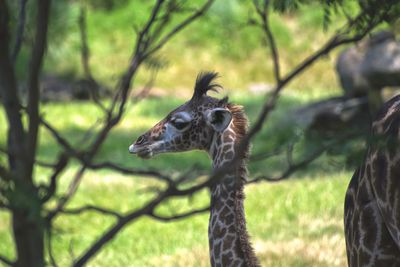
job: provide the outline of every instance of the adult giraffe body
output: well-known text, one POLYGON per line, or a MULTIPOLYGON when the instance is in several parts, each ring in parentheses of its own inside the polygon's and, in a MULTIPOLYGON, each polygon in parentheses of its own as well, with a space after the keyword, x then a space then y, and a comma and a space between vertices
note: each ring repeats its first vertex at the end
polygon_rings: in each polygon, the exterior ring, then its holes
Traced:
MULTIPOLYGON (((220 86, 212 81, 216 78, 217 74, 209 72, 198 75, 196 82, 194 92, 191 100, 174 110, 147 132, 138 138, 136 142, 129 147, 129 151, 143 158, 150 158, 156 154, 168 152, 179 152, 197 149, 207 151, 213 161, 213 168, 216 169, 228 163, 234 158, 236 149, 242 137, 247 133, 247 119, 243 111, 242 107, 228 103, 228 98, 218 99, 206 95, 207 91, 214 90, 220 86)), ((244 196, 243 190, 247 173, 246 165, 247 153, 237 165, 234 171, 227 172, 211 189, 211 198, 209 226, 208 232, 209 236, 210 262, 212 266, 260 266, 251 246, 246 228, 245 216, 243 204, 244 196)))
POLYGON ((396 96, 385 104, 372 124, 372 133, 367 154, 363 163, 354 174, 347 190, 345 202, 345 232, 348 261, 350 267, 372 266, 377 267, 389 267, 400 266, 400 96, 396 96))

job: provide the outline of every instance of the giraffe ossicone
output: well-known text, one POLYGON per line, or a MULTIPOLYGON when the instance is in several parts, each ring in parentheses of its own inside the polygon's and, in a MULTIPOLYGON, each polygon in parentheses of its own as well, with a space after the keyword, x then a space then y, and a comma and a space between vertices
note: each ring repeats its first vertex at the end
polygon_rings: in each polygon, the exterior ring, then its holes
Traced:
MULTIPOLYGON (((207 152, 212 160, 214 169, 219 168, 225 164, 229 164, 233 158, 240 142, 247 132, 248 122, 242 107, 228 102, 228 98, 218 99, 207 95, 207 91, 217 91, 221 86, 213 81, 219 75, 214 72, 199 73, 196 81, 193 95, 190 100, 169 113, 166 117, 137 139, 129 148, 129 152, 144 158, 150 158, 157 154, 171 152, 180 152, 192 150, 202 150, 207 152)), ((240 160, 236 163, 233 171, 226 172, 219 182, 212 186, 211 191, 210 217, 208 230, 209 240, 210 260, 212 266, 260 266, 251 245, 246 227, 244 207, 244 194, 243 190, 247 174, 248 147, 240 160)))

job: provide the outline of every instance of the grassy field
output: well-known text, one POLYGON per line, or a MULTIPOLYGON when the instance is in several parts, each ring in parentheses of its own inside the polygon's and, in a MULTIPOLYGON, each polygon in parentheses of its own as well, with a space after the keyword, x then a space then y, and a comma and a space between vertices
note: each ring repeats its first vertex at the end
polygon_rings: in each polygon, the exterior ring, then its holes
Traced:
MULTIPOLYGON (((249 1, 229 0, 231 1, 216 1, 205 16, 195 22, 171 40, 156 56, 165 66, 157 75, 157 85, 171 92, 183 88, 192 87, 193 79, 200 70, 216 70, 222 74, 222 82, 226 87, 245 92, 252 83, 273 83, 273 70, 264 37, 260 29, 248 24, 248 19, 254 15, 254 10, 249 1)), ((136 1, 122 0, 127 4, 117 5, 112 11, 88 6, 87 28, 91 59, 90 63, 94 77, 104 84, 114 86, 119 76, 127 66, 135 42, 134 26, 142 25, 148 16, 149 1, 136 1)), ((299 10, 283 14, 271 13, 271 27, 275 37, 281 60, 282 74, 286 72, 320 46, 344 21, 343 17, 332 15, 333 22, 327 30, 323 30, 323 10, 318 4, 300 5, 299 10)), ((78 24, 79 4, 65 4, 61 1, 54 5, 54 18, 51 23, 49 46, 44 68, 46 72, 67 78, 79 79, 82 75, 80 56, 80 38, 78 24)), ((295 89, 316 88, 324 91, 335 90, 337 86, 333 65, 336 58, 337 50, 315 65, 310 72, 305 73, 290 85, 295 89)), ((26 78, 26 70, 23 66, 29 61, 28 53, 31 46, 27 45, 22 51, 17 63, 18 75, 22 80, 26 78)), ((145 84, 149 78, 149 68, 144 68, 137 77, 138 84, 145 84)), ((345 2, 350 5, 346 12, 353 10, 353 4, 345 2)), ((190 1, 194 5, 199 4, 202 0, 190 1)))
MULTIPOLYGON (((251 95, 249 88, 260 83, 267 85, 273 83, 272 66, 263 38, 258 29, 245 24, 252 9, 243 1, 217 1, 205 17, 191 25, 162 49, 156 57, 166 65, 158 74, 155 89, 165 91, 169 99, 148 99, 134 105, 129 102, 126 116, 112 132, 98 154, 96 160, 109 160, 130 167, 155 168, 173 174, 189 169, 195 162, 204 171, 209 170, 211 165, 206 154, 197 151, 180 154, 161 155, 146 161, 128 154, 127 150, 132 141, 189 97, 197 73, 202 70, 214 70, 222 73, 219 81, 226 89, 219 95, 229 95, 233 101, 244 106, 250 120, 254 120, 264 99, 262 95, 251 95)), ((245 203, 248 226, 256 252, 263 266, 299 267, 304 266, 346 266, 342 219, 344 194, 354 168, 348 165, 343 153, 333 153, 322 157, 302 171, 296 173, 288 180, 277 183, 260 183, 247 186, 245 203)), ((207 233, 208 215, 203 214, 172 223, 162 223, 145 218, 132 222, 87 265, 95 267, 142 266, 209 266, 207 233)), ((120 1, 121 5, 111 11, 88 6, 88 36, 91 53, 91 65, 94 76, 102 83, 112 87, 126 66, 134 43, 133 25, 147 19, 148 1, 120 1)), ((291 119, 295 108, 314 100, 341 94, 333 68, 338 51, 334 51, 290 83, 272 116, 260 134, 253 141, 253 154, 269 151, 297 139, 301 140, 295 159, 301 158, 304 151, 304 130, 291 119)), ((271 27, 275 35, 281 58, 282 72, 285 73, 320 46, 344 19, 336 16, 333 24, 327 31, 322 30, 323 10, 316 5, 309 5, 285 14, 271 14, 271 27)), ((76 197, 68 204, 69 209, 90 203, 124 212, 138 207, 153 196, 149 189, 160 184, 156 181, 139 177, 126 176, 107 171, 89 172, 85 175, 76 197)), ((79 13, 78 1, 68 5, 59 0, 54 6, 53 24, 50 28, 50 41, 44 67, 44 73, 75 80, 83 76, 80 64, 80 44, 77 20, 79 13)), ((61 266, 67 266, 78 256, 106 229, 113 224, 113 219, 92 213, 87 213, 77 216, 62 216, 56 219, 54 226, 53 254, 61 266)), ((76 146, 84 147, 91 141, 84 138, 86 130, 98 122, 100 110, 86 102, 44 103, 40 112, 76 146)), ((159 208, 166 214, 204 206, 209 203, 209 193, 205 190, 191 199, 174 199, 159 208)), ((285 168, 284 155, 264 161, 249 161, 250 177, 262 174, 276 175, 285 168)), ((11 240, 9 218, 7 214, 0 211, 0 252, 12 257, 14 252, 11 240)), ((42 129, 40 135, 39 160, 54 161, 59 149, 49 133, 42 129)), ((16 64, 19 81, 25 81, 27 72, 24 66, 29 61, 28 46, 23 48, 16 64)), ((77 162, 72 162, 60 180, 58 195, 64 192, 78 166, 77 162)), ((4 111, 0 108, 0 145, 4 145, 6 126, 4 111)), ((149 77, 149 69, 143 68, 134 81, 137 87, 146 83, 149 77)), ((39 167, 35 171, 37 181, 47 182, 48 170, 39 167)), ((7 161, 0 153, 0 162, 7 161)))
MULTIPOLYGON (((341 156, 324 156, 306 169, 297 173, 289 180, 277 183, 263 183, 250 185, 246 189, 247 198, 245 204, 249 230, 257 253, 263 266, 346 266, 342 221, 344 193, 351 174, 341 156)), ((143 218, 129 225, 87 266, 209 266, 207 238, 208 214, 203 214, 187 219, 171 223, 156 222, 148 218, 143 218)), ((142 160, 127 153, 127 147, 139 134, 159 120, 170 110, 185 100, 179 99, 164 101, 157 99, 149 99, 128 107, 127 115, 120 125, 113 131, 98 156, 98 160, 106 159, 128 166, 158 168, 170 173, 190 168, 196 161, 203 170, 208 170, 210 166, 209 158, 205 154, 197 151, 181 154, 160 155, 151 160, 142 160)), ((87 172, 78 193, 68 207, 76 207, 87 204, 97 205, 125 212, 141 205, 153 195, 148 189, 160 185, 155 181, 140 177, 124 176, 109 171, 87 172)), ((105 230, 113 223, 113 219, 92 213, 87 213, 77 216, 61 216, 55 221, 53 246, 56 259, 60 262, 60 266, 66 266, 105 230)), ((47 118, 74 144, 84 146, 80 141, 86 129, 96 121, 99 112, 93 106, 82 102, 45 104, 41 109, 47 118)), ((292 133, 298 130, 283 123, 293 108, 313 99, 290 91, 285 93, 271 119, 263 131, 253 142, 253 154, 272 148, 285 140, 290 140, 292 133)), ((209 196, 206 190, 191 199, 173 199, 160 208, 160 212, 168 213, 182 211, 195 207, 203 207, 209 202, 209 196)), ((275 174, 284 168, 284 162, 279 158, 261 162, 250 162, 251 177, 261 174, 275 174)), ((0 212, 0 250, 8 255, 13 255, 8 215, 0 212)), ((58 150, 47 131, 41 132, 39 157, 43 160, 53 160, 58 150)), ((243 104, 250 118, 254 119, 262 100, 257 96, 247 96, 238 94, 231 101, 243 104)), ((63 192, 77 167, 77 163, 73 163, 60 180, 59 193, 63 192)), ((36 171, 36 179, 44 181, 49 173, 39 167, 36 171)), ((0 123, 4 125, 4 113, 0 112, 0 123)), ((2 144, 5 129, 1 128, 2 144)))

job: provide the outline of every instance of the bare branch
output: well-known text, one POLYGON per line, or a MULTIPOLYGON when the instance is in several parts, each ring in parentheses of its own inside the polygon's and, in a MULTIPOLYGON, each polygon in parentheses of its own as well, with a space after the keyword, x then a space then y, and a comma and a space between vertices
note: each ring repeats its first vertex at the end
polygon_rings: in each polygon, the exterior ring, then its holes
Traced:
POLYGON ((103 112, 107 113, 107 109, 105 107, 101 102, 99 98, 99 92, 100 86, 94 77, 91 71, 90 66, 90 52, 87 37, 87 27, 86 18, 87 10, 84 1, 81 1, 79 18, 78 20, 81 42, 81 61, 83 69, 84 76, 87 83, 87 86, 90 92, 93 101, 103 112))
POLYGON ((151 89, 152 89, 158 73, 159 68, 158 68, 151 70, 150 78, 143 88, 137 93, 134 96, 134 101, 136 102, 146 98, 149 94, 151 89))
POLYGON ((148 50, 149 40, 147 37, 149 31, 154 24, 156 17, 159 12, 164 0, 158 0, 154 7, 148 20, 142 31, 140 31, 137 38, 136 45, 133 55, 127 70, 120 80, 118 84, 118 89, 115 95, 110 108, 107 113, 108 114, 106 122, 103 128, 101 129, 96 138, 93 142, 89 153, 90 157, 94 155, 107 136, 109 132, 120 120, 124 111, 125 106, 128 94, 130 89, 131 81, 137 70, 144 59, 144 51, 148 50), (118 108, 117 106, 117 102, 120 101, 118 108), (114 110, 117 108, 117 111, 114 110))
POLYGON ((327 54, 335 48, 341 45, 354 42, 361 40, 366 35, 378 24, 378 20, 376 21, 371 21, 369 25, 359 33, 352 36, 348 36, 342 32, 348 33, 351 25, 348 25, 331 38, 329 41, 313 54, 306 58, 276 84, 275 88, 269 98, 264 104, 260 113, 257 119, 248 133, 243 139, 239 147, 238 152, 233 161, 233 163, 243 156, 242 155, 252 138, 261 130, 270 113, 274 108, 282 90, 290 81, 296 77, 319 59, 327 54))
POLYGON ((51 223, 47 228, 47 249, 49 256, 51 265, 54 267, 58 267, 56 260, 53 253, 52 244, 52 228, 51 223))
MULTIPOLYGON (((110 240, 115 236, 122 227, 141 216, 147 215, 162 220, 170 220, 187 216, 200 212, 200 211, 191 211, 185 214, 178 215, 174 215, 170 217, 163 217, 154 213, 154 209, 164 200, 173 196, 185 196, 190 195, 217 182, 222 173, 222 170, 218 171, 201 183, 185 189, 178 189, 179 183, 171 183, 168 188, 140 209, 131 212, 124 216, 115 213, 115 212, 96 207, 86 207, 73 211, 69 210, 70 213, 82 212, 84 210, 92 210, 116 216, 120 219, 111 227, 83 253, 75 263, 74 266, 82 266, 106 244, 110 240)), ((102 168, 104 167, 117 169, 123 172, 132 173, 132 170, 119 167, 110 163, 99 165, 89 164, 90 160, 101 144, 108 133, 119 120, 122 113, 124 104, 126 100, 126 94, 129 88, 131 79, 143 58, 143 54, 139 54, 133 60, 126 74, 121 80, 119 100, 122 101, 116 116, 110 116, 105 126, 94 143, 87 159, 83 160, 83 165, 73 180, 67 193, 54 211, 49 213, 50 219, 57 212, 64 212, 64 207, 68 200, 75 192, 83 174, 86 168, 102 168)), ((284 78, 277 86, 272 98, 265 105, 258 122, 249 135, 247 142, 258 131, 269 113, 273 108, 281 90, 290 80, 310 65, 321 56, 327 53, 336 46, 351 40, 341 39, 337 37, 320 50, 316 55, 307 59, 296 69, 284 78)), ((296 164, 294 163, 290 164, 291 172, 307 163, 305 160, 296 164)), ((171 36, 176 33, 173 32, 179 30, 179 26, 170 32, 171 36)), ((157 51, 149 49, 147 53, 157 51)), ((152 24, 149 21, 149 28, 152 24)), ((161 1, 157 2, 161 5, 161 1)), ((284 174, 283 176, 291 174, 284 174)), ((200 210, 205 211, 206 209, 200 210)))
POLYGON ((281 181, 287 179, 294 173, 307 167, 311 163, 318 159, 320 156, 330 149, 340 144, 344 141, 358 136, 358 133, 350 133, 339 137, 336 139, 326 144, 322 145, 318 149, 314 151, 309 155, 305 157, 299 162, 294 162, 293 159, 294 148, 295 144, 294 143, 289 145, 286 154, 287 167, 285 171, 276 177, 271 177, 264 175, 259 176, 247 182, 250 183, 256 183, 261 181, 276 182, 281 181))
POLYGON ((0 255, 0 262, 1 262, 6 265, 9 266, 14 266, 14 262, 10 260, 4 256, 0 255))
POLYGON ((52 135, 59 144, 63 147, 66 152, 72 156, 81 157, 79 156, 80 152, 79 152, 73 148, 71 144, 64 138, 63 138, 57 130, 42 118, 40 118, 40 122, 52 135))
POLYGON ((276 44, 275 39, 271 30, 269 22, 269 2, 267 1, 263 2, 263 6, 255 0, 253 0, 253 3, 255 7, 256 11, 259 16, 261 20, 261 24, 256 24, 263 30, 268 41, 268 43, 270 47, 270 52, 272 56, 273 62, 274 75, 276 83, 279 84, 281 80, 280 73, 280 64, 278 50, 276 44))
POLYGON ((15 63, 19 52, 22 45, 23 37, 25 28, 26 14, 26 8, 27 0, 20 0, 19 3, 19 11, 18 18, 17 29, 14 47, 11 58, 14 63, 15 63))
POLYGON ((59 157, 58 161, 54 168, 54 171, 50 178, 50 183, 47 189, 46 195, 41 199, 42 203, 46 202, 47 201, 55 194, 57 186, 57 179, 58 177, 65 168, 67 166, 69 158, 64 154, 61 154, 59 157))
POLYGON ((171 30, 171 31, 164 35, 165 36, 144 54, 144 58, 145 58, 149 55, 154 53, 164 46, 172 37, 183 29, 189 24, 204 14, 209 8, 214 1, 215 0, 208 0, 205 4, 200 7, 199 9, 186 19, 171 30))
POLYGON ((56 163, 51 163, 36 159, 35 162, 36 165, 44 168, 50 168, 52 169, 56 167, 56 163))
MULTIPOLYGON (((159 44, 156 49, 149 51, 150 39, 148 38, 148 34, 156 19, 164 0, 159 0, 154 7, 150 16, 146 24, 143 29, 139 34, 137 39, 135 51, 127 71, 122 77, 119 83, 118 89, 108 113, 108 117, 104 126, 100 131, 90 147, 91 147, 85 157, 86 164, 91 161, 91 160, 111 130, 120 120, 124 111, 125 106, 132 78, 136 73, 138 68, 145 58, 149 56, 164 45, 172 36, 192 22, 201 15, 208 8, 212 1, 208 1, 206 5, 198 12, 173 29, 159 44), (118 107, 116 105, 117 101, 119 101, 118 107), (116 106, 118 111, 115 112, 116 106)), ((61 210, 70 197, 74 194, 81 178, 87 166, 84 164, 71 183, 69 187, 70 189, 63 199, 58 203, 57 208, 47 217, 50 219, 54 217, 57 211, 61 210)))
POLYGON ((90 57, 90 53, 87 41, 87 35, 86 28, 87 30, 86 19, 86 9, 83 3, 82 3, 80 7, 79 22, 79 26, 81 41, 81 60, 83 68, 85 78, 92 81, 93 77, 90 68, 89 61, 90 57))
POLYGON ((5 0, 0 0, 0 81, 0 86, 1 98, 6 114, 7 121, 9 125, 7 141, 8 141, 8 157, 11 170, 18 172, 18 179, 25 175, 24 174, 25 165, 23 160, 25 156, 25 133, 21 118, 21 107, 17 92, 17 87, 13 65, 10 59, 9 44, 9 34, 8 29, 9 21, 7 4, 5 0))
POLYGON ((169 184, 173 183, 173 182, 172 178, 157 171, 153 170, 142 170, 130 168, 123 167, 111 162, 93 163, 85 162, 85 163, 89 169, 95 169, 93 170, 102 169, 108 169, 112 170, 117 171, 123 174, 133 175, 146 176, 154 177, 158 179, 162 180, 168 183, 169 184))
POLYGON ((37 2, 38 11, 36 25, 35 41, 33 46, 28 78, 28 104, 27 108, 29 119, 27 141, 27 172, 30 177, 31 175, 35 159, 39 125, 40 124, 39 109, 39 99, 40 95, 39 84, 39 77, 42 65, 44 55, 47 44, 47 38, 48 24, 50 12, 51 0, 43 0, 37 2))
MULTIPOLYGON (((75 267, 79 267, 85 265, 89 259, 90 259, 108 242, 127 224, 136 219, 140 217, 145 215, 158 217, 162 219, 168 220, 167 217, 157 216, 159 215, 154 215, 155 208, 165 200, 173 196, 177 196, 176 192, 180 192, 175 185, 171 185, 152 200, 145 205, 138 209, 128 213, 124 216, 120 218, 117 222, 103 233, 88 249, 88 250, 83 253, 73 265, 75 267)), ((205 211, 204 209, 200 209, 202 210, 193 211, 194 214, 205 211)), ((202 189, 205 187, 206 183, 203 183, 202 189)), ((178 220, 180 215, 176 215, 178 220)), ((198 186, 194 187, 198 189, 198 186)))
POLYGON ((209 7, 214 0, 208 0, 199 10, 179 24, 168 33, 155 45, 151 48, 153 39, 150 32, 156 21, 158 15, 165 0, 158 0, 153 9, 150 16, 145 25, 142 31, 139 32, 136 43, 133 56, 128 69, 122 77, 119 83, 117 92, 114 98, 108 113, 109 114, 106 123, 92 144, 89 153, 89 157, 94 155, 110 131, 120 120, 124 111, 125 106, 132 79, 141 63, 159 49, 173 37, 177 33, 187 26, 203 14, 209 7), (119 100, 119 106, 116 105, 119 100))
POLYGON ((158 215, 153 212, 148 215, 148 216, 152 218, 160 221, 167 222, 175 221, 181 219, 182 219, 198 214, 202 213, 207 212, 211 209, 210 208, 208 205, 207 207, 200 209, 194 210, 184 213, 174 215, 166 216, 158 215))
POLYGON ((325 148, 317 150, 308 157, 296 163, 291 162, 288 164, 288 168, 280 175, 276 177, 271 177, 263 175, 257 177, 247 182, 250 183, 256 183, 261 181, 276 182, 284 180, 288 178, 294 173, 306 167, 311 163, 317 159, 324 153, 326 152, 326 148, 325 148))
POLYGON ((84 212, 92 211, 104 214, 105 215, 110 215, 115 217, 118 219, 122 219, 123 217, 123 215, 113 210, 100 207, 92 205, 88 205, 84 206, 77 208, 64 209, 60 211, 61 213, 69 215, 76 215, 80 214, 84 212))
POLYGON ((86 170, 87 166, 81 166, 81 167, 76 173, 73 179, 69 185, 67 192, 60 199, 57 203, 55 208, 47 214, 46 219, 49 223, 50 223, 59 212, 64 209, 65 206, 73 195, 75 194, 82 179, 83 175, 86 170))
POLYGON ((137 219, 137 218, 150 213, 156 207, 166 198, 167 194, 161 194, 141 208, 130 213, 125 216, 117 221, 114 225, 107 229, 94 243, 74 262, 73 267, 79 267, 83 266, 107 243, 127 224, 133 220, 137 219))

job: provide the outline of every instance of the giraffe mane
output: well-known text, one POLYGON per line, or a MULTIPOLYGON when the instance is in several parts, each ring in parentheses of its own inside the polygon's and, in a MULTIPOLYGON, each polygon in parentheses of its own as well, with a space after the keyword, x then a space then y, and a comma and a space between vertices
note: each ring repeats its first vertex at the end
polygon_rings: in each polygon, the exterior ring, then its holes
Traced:
MULTIPOLYGON (((238 175, 237 185, 237 189, 235 200, 235 211, 238 216, 238 222, 236 230, 239 236, 239 240, 242 251, 245 256, 245 260, 246 266, 260 266, 250 241, 249 235, 246 228, 245 224, 245 217, 244 213, 240 204, 244 201, 245 195, 244 197, 243 187, 246 181, 247 177, 247 168, 246 166, 248 158, 249 152, 249 147, 247 147, 244 152, 242 160, 238 167, 237 173, 238 175)), ((242 106, 229 103, 225 107, 229 109, 232 115, 232 127, 236 135, 236 146, 238 146, 243 138, 247 134, 248 126, 248 120, 245 114, 242 106)))
POLYGON ((218 92, 218 88, 222 88, 222 86, 217 83, 214 82, 215 79, 219 77, 217 72, 200 72, 197 77, 196 79, 193 96, 192 97, 190 101, 190 102, 199 100, 202 96, 206 95, 207 92, 210 91, 218 92))
MULTIPOLYGON (((231 113, 232 115, 233 125, 232 123, 233 129, 237 135, 237 141, 241 141, 243 137, 247 134, 248 126, 248 121, 247 117, 244 112, 243 107, 243 106, 230 103, 228 103, 226 107, 231 113)), ((227 97, 223 99, 219 101, 227 101, 227 97)))
MULTIPOLYGON (((231 112, 232 116, 232 128, 236 135, 235 146, 238 147, 243 138, 247 134, 248 128, 248 119, 244 111, 243 106, 231 103, 227 103, 226 108, 231 112)), ((244 149, 243 157, 242 162, 239 167, 238 172, 240 179, 240 184, 245 184, 247 177, 247 170, 246 166, 249 155, 249 150, 250 150, 249 146, 244 149)), ((227 101, 227 97, 219 101, 227 101)))

